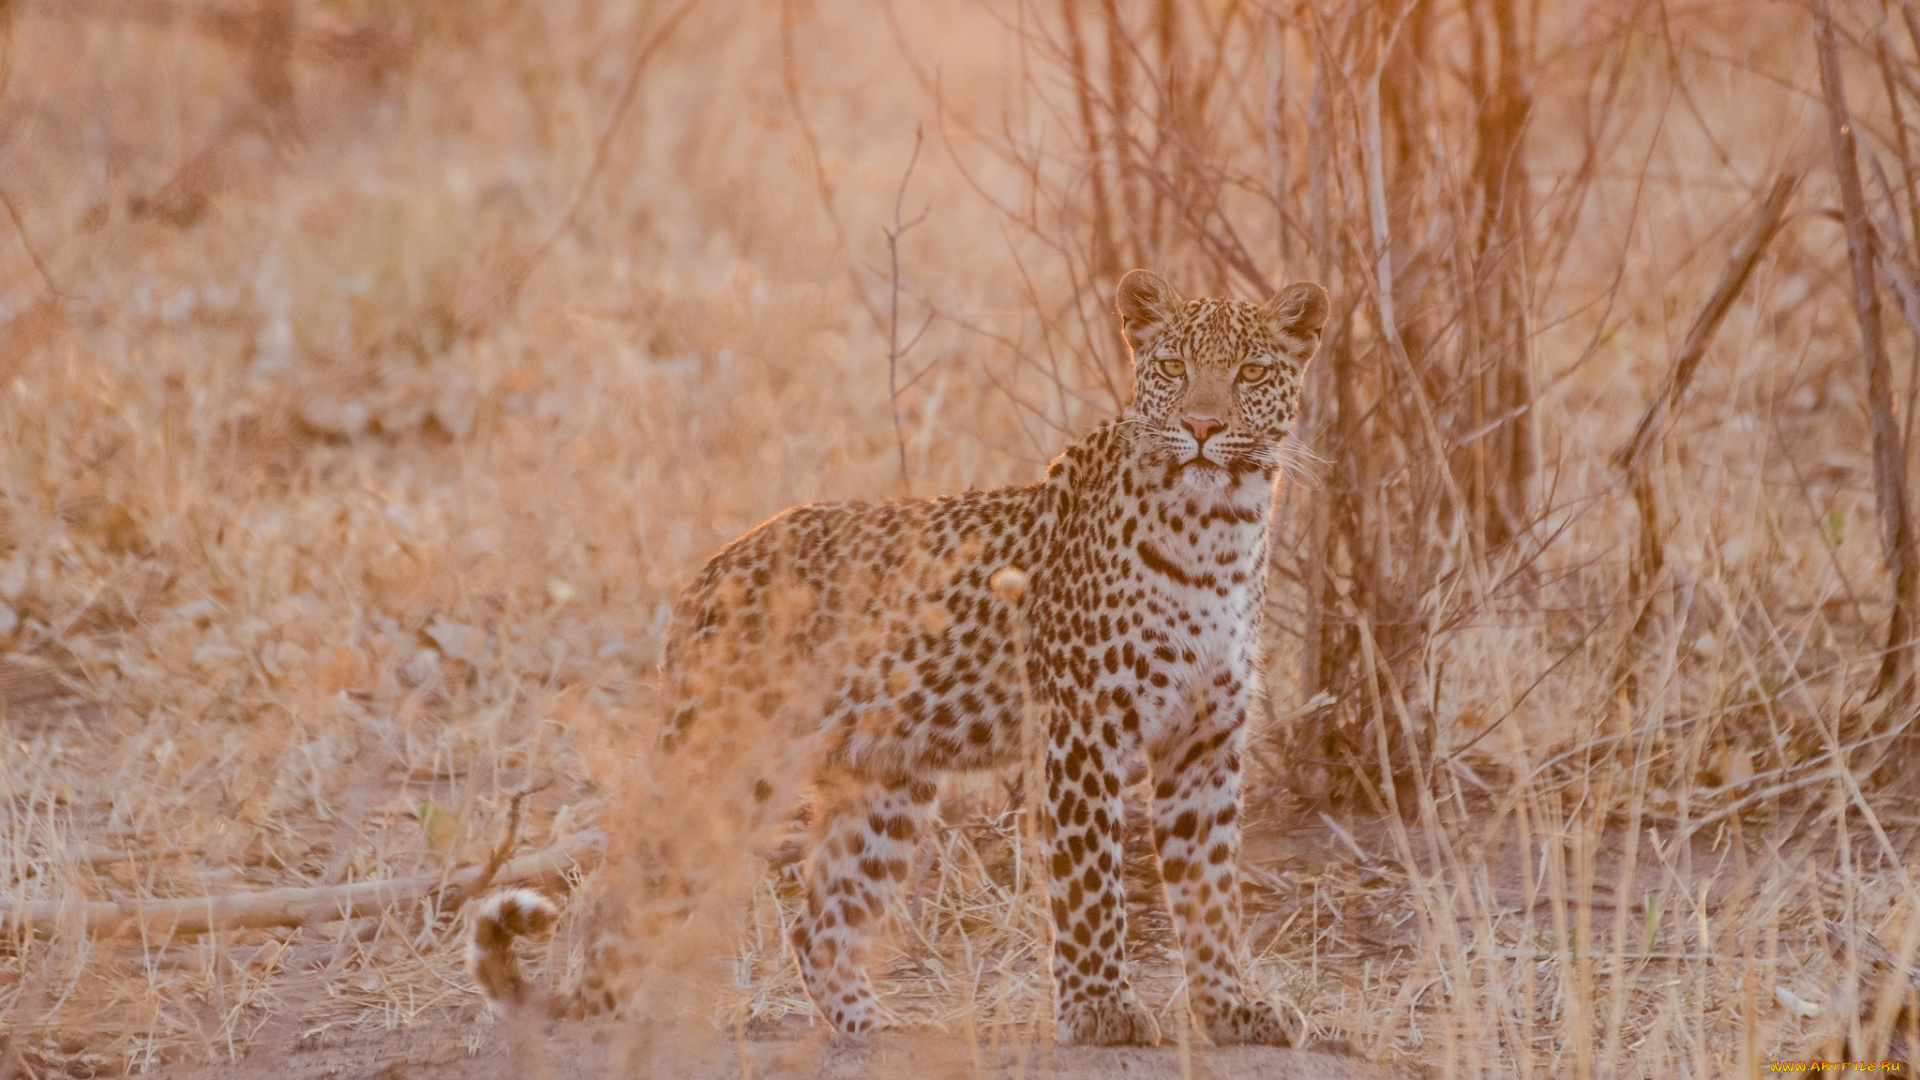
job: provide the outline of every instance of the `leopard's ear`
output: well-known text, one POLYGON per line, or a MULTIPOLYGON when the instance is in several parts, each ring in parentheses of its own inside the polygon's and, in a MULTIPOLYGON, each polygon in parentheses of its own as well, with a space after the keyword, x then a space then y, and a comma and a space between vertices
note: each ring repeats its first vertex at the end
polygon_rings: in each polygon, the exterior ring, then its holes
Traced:
POLYGON ((1288 353, 1303 365, 1312 359, 1318 347, 1322 330, 1330 315, 1330 301, 1324 288, 1312 282, 1299 282, 1284 289, 1260 308, 1260 316, 1288 353))
POLYGON ((1118 309, 1123 321, 1123 331, 1136 358, 1153 341, 1186 303, 1169 283, 1159 276, 1143 269, 1134 269, 1121 278, 1118 288, 1118 309))

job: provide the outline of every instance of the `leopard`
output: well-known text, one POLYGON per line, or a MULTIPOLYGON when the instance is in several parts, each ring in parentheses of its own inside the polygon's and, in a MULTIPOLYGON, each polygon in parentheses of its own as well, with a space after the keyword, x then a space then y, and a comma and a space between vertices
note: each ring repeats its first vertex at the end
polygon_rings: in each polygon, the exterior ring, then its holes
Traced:
MULTIPOLYGON (((837 1032, 856 1036, 895 1024, 878 999, 868 966, 937 817, 942 778, 1031 767, 1051 945, 1053 1036, 1062 1045, 1156 1045, 1162 1034, 1130 981, 1123 847, 1130 776, 1149 781, 1152 848, 1184 971, 1190 1022, 1214 1044, 1292 1045, 1298 1025, 1249 988, 1238 879, 1244 758, 1251 713, 1263 692, 1262 635, 1274 509, 1293 458, 1303 379, 1331 310, 1323 287, 1298 281, 1260 303, 1228 298, 1185 299, 1159 274, 1133 269, 1117 283, 1117 312, 1131 367, 1131 392, 1120 414, 1069 444, 1034 484, 921 499, 803 505, 780 513, 715 554, 675 606, 661 662, 661 695, 640 814, 607 865, 626 866, 624 884, 603 888, 594 908, 603 924, 573 991, 549 1002, 553 1013, 622 1008, 621 967, 661 963, 634 941, 676 942, 692 912, 708 910, 725 840, 764 845, 805 804, 804 904, 786 943, 816 1010, 837 1032)), ((495 1011, 521 1010, 537 999, 515 966, 513 939, 552 928, 557 905, 523 888, 488 897, 472 920, 468 969, 495 1011)))

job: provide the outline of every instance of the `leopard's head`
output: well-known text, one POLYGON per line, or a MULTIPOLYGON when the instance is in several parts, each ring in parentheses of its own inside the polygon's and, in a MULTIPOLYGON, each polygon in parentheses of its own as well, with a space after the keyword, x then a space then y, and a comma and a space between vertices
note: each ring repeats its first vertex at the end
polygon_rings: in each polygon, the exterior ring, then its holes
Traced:
POLYGON ((1228 299, 1185 300, 1161 277, 1138 268, 1125 275, 1118 286, 1118 305, 1133 358, 1134 392, 1125 416, 1148 436, 1139 442, 1152 456, 1188 472, 1217 469, 1222 475, 1277 469, 1297 417, 1302 377, 1318 346, 1331 307, 1325 290, 1315 283, 1295 283, 1261 305, 1228 299))

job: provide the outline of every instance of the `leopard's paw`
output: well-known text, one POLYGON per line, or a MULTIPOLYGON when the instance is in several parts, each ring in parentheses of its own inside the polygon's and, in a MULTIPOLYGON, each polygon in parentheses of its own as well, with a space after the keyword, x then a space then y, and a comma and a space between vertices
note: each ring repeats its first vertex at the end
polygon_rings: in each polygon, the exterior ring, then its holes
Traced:
POLYGON ((1216 1046, 1235 1045, 1260 1045, 1286 1047, 1297 1045, 1299 1040, 1295 1025, 1270 1003, 1241 1001, 1226 1007, 1212 1010, 1201 1018, 1204 1032, 1216 1046))
POLYGON ((1130 998, 1106 998, 1079 1001, 1067 1004, 1061 1009, 1056 1029, 1057 1040, 1064 1045, 1157 1045, 1160 1040, 1158 1025, 1150 1013, 1130 998))

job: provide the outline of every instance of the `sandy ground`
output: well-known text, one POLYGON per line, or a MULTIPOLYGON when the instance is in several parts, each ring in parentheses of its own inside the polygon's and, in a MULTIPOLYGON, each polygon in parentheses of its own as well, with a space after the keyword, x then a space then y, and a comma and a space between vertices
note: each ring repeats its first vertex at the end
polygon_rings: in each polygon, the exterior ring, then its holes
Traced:
POLYGON ((244 1060, 213 1065, 177 1066, 163 1075, 181 1080, 314 1080, 337 1077, 346 1080, 514 1080, 524 1077, 554 1080, 607 1077, 655 1077, 682 1080, 793 1080, 1035 1078, 1058 1080, 1201 1078, 1224 1080, 1411 1080, 1418 1072, 1373 1065, 1338 1051, 1259 1048, 1139 1048, 993 1047, 983 1037, 975 1049, 964 1036, 938 1032, 891 1032, 863 1038, 832 1037, 824 1027, 792 1021, 751 1033, 737 1043, 716 1038, 703 1045, 637 1052, 632 1030, 612 1021, 554 1022, 542 1035, 536 1060, 516 1059, 500 1026, 479 1020, 384 1031, 303 1032, 293 1016, 278 1017, 244 1060))

